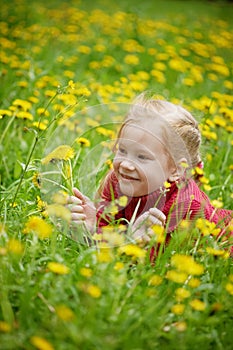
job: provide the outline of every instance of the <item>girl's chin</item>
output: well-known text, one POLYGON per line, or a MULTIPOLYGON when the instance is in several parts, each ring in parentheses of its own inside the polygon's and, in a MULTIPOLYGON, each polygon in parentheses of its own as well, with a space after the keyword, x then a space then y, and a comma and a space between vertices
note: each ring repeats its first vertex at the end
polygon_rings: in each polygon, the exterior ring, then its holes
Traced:
POLYGON ((133 188, 133 186, 128 185, 126 186, 125 184, 119 183, 120 190, 123 195, 130 197, 140 197, 145 195, 148 193, 144 193, 144 192, 137 189, 133 188))

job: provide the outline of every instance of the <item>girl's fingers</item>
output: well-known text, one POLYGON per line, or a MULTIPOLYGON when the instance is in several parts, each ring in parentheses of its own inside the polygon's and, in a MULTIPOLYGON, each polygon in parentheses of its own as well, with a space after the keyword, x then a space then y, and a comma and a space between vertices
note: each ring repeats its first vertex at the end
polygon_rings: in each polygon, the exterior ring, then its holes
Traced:
POLYGON ((77 188, 73 188, 73 192, 74 196, 80 200, 82 201, 80 202, 86 202, 86 198, 77 188))
POLYGON ((67 199, 67 204, 78 204, 76 205, 82 204, 82 201, 78 198, 74 196, 69 196, 67 199))
POLYGON ((156 208, 151 208, 150 210, 149 208, 150 218, 154 217, 155 218, 161 222, 160 225, 162 222, 162 225, 165 225, 166 219, 166 217, 164 213, 158 209, 156 208))
POLYGON ((73 222, 81 222, 85 220, 86 219, 86 215, 79 213, 71 213, 71 218, 73 222))
POLYGON ((148 222, 150 226, 153 225, 165 226, 164 225, 163 221, 162 221, 159 219, 151 215, 150 215, 148 219, 148 222))
POLYGON ((139 224, 144 223, 148 219, 150 215, 148 211, 144 213, 137 218, 136 223, 139 224))
POLYGON ((80 205, 76 205, 72 206, 70 210, 71 210, 71 213, 77 213, 82 214, 84 211, 82 206, 80 205))
POLYGON ((141 241, 145 242, 149 242, 151 238, 146 234, 141 232, 140 232, 135 231, 137 232, 133 234, 133 239, 134 239, 139 242, 141 241))

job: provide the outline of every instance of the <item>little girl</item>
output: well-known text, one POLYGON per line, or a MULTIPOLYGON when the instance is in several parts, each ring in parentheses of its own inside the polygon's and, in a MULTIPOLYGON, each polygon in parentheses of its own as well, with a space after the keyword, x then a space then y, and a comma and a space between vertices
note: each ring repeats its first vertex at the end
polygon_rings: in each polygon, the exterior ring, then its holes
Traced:
POLYGON ((72 221, 78 224, 85 222, 86 226, 91 232, 100 231, 102 227, 116 222, 127 225, 130 221, 131 225, 133 238, 148 241, 153 233, 152 225, 160 225, 165 226, 168 240, 171 232, 175 230, 183 219, 192 220, 201 217, 215 223, 221 230, 221 234, 225 233, 233 216, 233 212, 225 209, 217 209, 212 206, 208 197, 199 188, 197 183, 191 176, 191 169, 202 166, 200 151, 201 137, 197 122, 190 113, 180 106, 161 100, 148 99, 142 94, 131 107, 125 121, 120 129, 114 149, 115 156, 113 162, 113 169, 109 172, 104 180, 100 190, 100 201, 96 206, 76 188, 72 189, 74 196, 68 197, 71 205, 72 221), (106 209, 110 206, 113 200, 118 200, 118 211, 113 217, 107 213, 106 209), (127 196, 127 206, 119 206, 121 196, 127 196))

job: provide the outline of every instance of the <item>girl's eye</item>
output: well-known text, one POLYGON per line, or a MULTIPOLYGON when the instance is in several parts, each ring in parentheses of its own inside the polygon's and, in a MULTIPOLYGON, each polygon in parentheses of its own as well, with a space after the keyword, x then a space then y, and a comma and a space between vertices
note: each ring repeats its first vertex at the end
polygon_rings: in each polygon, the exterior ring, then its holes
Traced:
POLYGON ((126 150, 124 148, 120 147, 118 148, 120 149, 118 149, 121 154, 125 154, 126 152, 126 150))
POLYGON ((146 155, 140 154, 139 153, 138 158, 142 160, 146 160, 149 159, 146 155))

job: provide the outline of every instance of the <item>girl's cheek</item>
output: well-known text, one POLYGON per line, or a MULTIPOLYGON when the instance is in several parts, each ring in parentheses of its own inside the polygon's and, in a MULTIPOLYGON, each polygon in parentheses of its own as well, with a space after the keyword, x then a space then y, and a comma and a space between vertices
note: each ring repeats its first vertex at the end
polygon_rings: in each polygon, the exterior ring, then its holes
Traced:
POLYGON ((119 167, 119 160, 115 157, 113 160, 113 169, 116 171, 119 167))

